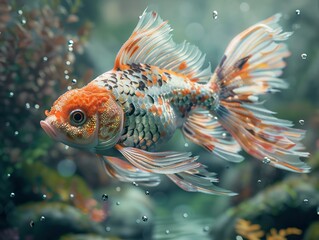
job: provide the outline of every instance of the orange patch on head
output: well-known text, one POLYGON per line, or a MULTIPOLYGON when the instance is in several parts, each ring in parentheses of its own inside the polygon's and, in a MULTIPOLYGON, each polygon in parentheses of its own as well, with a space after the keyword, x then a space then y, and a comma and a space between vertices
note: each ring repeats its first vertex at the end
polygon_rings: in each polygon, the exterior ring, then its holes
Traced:
POLYGON ((97 86, 93 84, 90 84, 85 87, 81 89, 77 89, 69 91, 64 94, 57 99, 52 107, 50 112, 46 111, 47 116, 51 115, 55 115, 58 120, 67 119, 70 112, 74 110, 79 108, 86 112, 87 116, 91 116, 98 112, 102 112, 101 106, 109 100, 111 95, 110 95, 109 91, 104 88, 97 86))

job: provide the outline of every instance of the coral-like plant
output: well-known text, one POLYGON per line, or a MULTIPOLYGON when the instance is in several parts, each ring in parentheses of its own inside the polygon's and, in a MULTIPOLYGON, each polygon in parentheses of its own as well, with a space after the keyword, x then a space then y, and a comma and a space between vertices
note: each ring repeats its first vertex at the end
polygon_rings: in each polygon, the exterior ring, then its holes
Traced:
MULTIPOLYGON (((261 226, 258 224, 252 224, 251 222, 244 219, 238 219, 235 226, 236 233, 240 235, 245 239, 250 240, 258 240, 265 239, 265 232, 261 230, 261 226)), ((269 233, 266 234, 266 240, 288 240, 287 236, 292 235, 301 235, 302 233, 301 229, 296 228, 292 228, 282 229, 278 230, 274 228, 272 228, 269 233)))
POLYGON ((258 240, 265 235, 264 231, 262 231, 260 225, 256 224, 251 224, 251 222, 243 219, 239 219, 236 224, 235 228, 237 233, 249 240, 258 240))
MULTIPOLYGON (((0 0, 0 84, 1 108, 0 112, 1 118, 0 129, 1 139, 2 159, 12 163, 23 160, 23 150, 30 148, 35 148, 40 136, 39 121, 43 116, 43 111, 58 95, 61 90, 71 86, 77 82, 72 68, 77 55, 83 51, 83 44, 87 38, 89 26, 85 24, 79 28, 77 34, 71 34, 66 29, 74 24, 77 19, 75 14, 77 9, 73 7, 69 9, 60 5, 60 1, 33 1, 30 8, 21 1, 0 0)), ((71 4, 80 2, 75 0, 71 4)), ((83 80, 83 75, 78 81, 83 80)))

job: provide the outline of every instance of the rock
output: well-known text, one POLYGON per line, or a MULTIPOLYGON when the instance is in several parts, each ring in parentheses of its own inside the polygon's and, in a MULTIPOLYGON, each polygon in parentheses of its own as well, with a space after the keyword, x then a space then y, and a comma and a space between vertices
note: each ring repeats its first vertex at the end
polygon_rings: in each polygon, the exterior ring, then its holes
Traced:
POLYGON ((103 226, 91 220, 88 215, 84 214, 78 209, 72 206, 60 202, 48 203, 42 202, 44 203, 30 203, 18 206, 14 210, 8 217, 8 221, 19 229, 20 237, 23 239, 28 236, 32 236, 34 240, 41 240, 45 239, 50 240, 56 240, 61 235, 69 233, 93 233, 100 234, 102 237, 105 233, 103 226))
MULTIPOLYGON (((210 233, 214 239, 224 239, 222 240, 234 239, 238 235, 235 231, 235 225, 239 219, 243 219, 249 221, 253 224, 258 224, 263 232, 268 232, 273 228, 278 229, 297 228, 302 230, 306 229, 312 222, 318 219, 317 208, 319 205, 319 197, 318 174, 311 176, 302 176, 289 178, 264 190, 249 200, 243 202, 238 206, 231 209, 217 219, 210 233)), ((303 237, 299 236, 298 240, 303 237)))

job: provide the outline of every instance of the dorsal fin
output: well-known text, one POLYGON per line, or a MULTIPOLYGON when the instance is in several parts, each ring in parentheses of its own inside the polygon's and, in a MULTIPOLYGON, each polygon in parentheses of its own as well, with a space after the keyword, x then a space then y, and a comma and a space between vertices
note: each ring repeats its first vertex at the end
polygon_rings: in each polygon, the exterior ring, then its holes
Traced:
POLYGON ((148 12, 144 11, 137 25, 129 39, 124 44, 118 53, 115 62, 114 69, 125 69, 126 64, 139 63, 153 65, 165 69, 171 70, 185 75, 192 81, 207 82, 211 76, 210 64, 206 69, 201 69, 205 59, 205 56, 197 47, 185 42, 177 44, 171 39, 173 35, 169 34, 172 30, 167 22, 164 22, 156 12, 148 12))

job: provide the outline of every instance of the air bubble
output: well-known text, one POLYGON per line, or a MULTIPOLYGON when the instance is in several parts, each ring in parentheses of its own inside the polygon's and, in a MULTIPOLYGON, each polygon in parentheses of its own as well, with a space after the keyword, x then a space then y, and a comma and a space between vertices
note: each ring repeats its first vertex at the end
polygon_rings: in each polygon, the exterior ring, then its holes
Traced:
POLYGON ((268 164, 272 161, 268 158, 270 157, 264 157, 263 161, 261 161, 265 164, 268 164))
POLYGON ((132 181, 133 186, 136 186, 137 188, 138 184, 137 182, 136 184, 135 180, 133 183, 132 181))
POLYGON ((203 229, 204 232, 208 232, 209 230, 209 226, 204 226, 203 229))
POLYGON ((116 191, 119 192, 121 191, 121 188, 120 187, 116 187, 116 191))
POLYGON ((150 193, 147 189, 145 192, 146 195, 149 195, 150 193))
POLYGON ((72 86, 68 86, 67 89, 68 90, 70 91, 72 88, 72 86))
POLYGON ((19 11, 18 9, 18 14, 21 15, 23 15, 23 11, 20 9, 19 11))
POLYGON ((72 200, 74 198, 74 194, 71 193, 69 196, 72 200))
POLYGON ((35 109, 39 109, 40 108, 39 104, 35 104, 34 107, 35 109))
POLYGON ((218 13, 215 9, 212 13, 212 17, 215 21, 218 17, 218 13))
POLYGON ((186 218, 188 217, 188 214, 187 213, 183 213, 183 217, 186 218))
POLYGON ((69 79, 69 75, 65 75, 65 79, 68 80, 69 79))
POLYGON ((242 236, 238 235, 236 236, 236 240, 244 240, 242 236))
POLYGON ((116 205, 119 206, 120 204, 119 200, 118 202, 117 200, 116 205))
POLYGON ((7 178, 10 178, 11 176, 11 174, 9 172, 7 175, 7 178))
POLYGON ((111 231, 111 227, 108 226, 105 228, 106 232, 110 232, 111 231))
POLYGON ((16 131, 14 133, 15 136, 19 135, 19 133, 20 132, 16 131))
POLYGON ((222 137, 225 138, 227 137, 227 133, 223 132, 225 133, 222 133, 222 137))
POLYGON ((261 180, 260 179, 256 182, 261 183, 261 180))
POLYGON ((72 84, 76 84, 77 82, 77 80, 76 79, 72 79, 72 84))
POLYGON ((310 203, 308 202, 310 201, 306 198, 302 201, 306 204, 310 203))
POLYGON ((23 25, 27 23, 25 22, 27 22, 25 18, 24 17, 21 21, 21 22, 23 25))
POLYGON ((68 46, 71 47, 73 46, 74 42, 73 40, 69 40, 68 42, 68 46))
POLYGON ((44 221, 45 219, 44 215, 43 217, 42 215, 40 218, 40 221, 44 221))
POLYGON ((45 194, 44 195, 43 193, 42 198, 44 201, 47 197, 47 195, 45 194))
POLYGON ((142 220, 145 222, 148 221, 148 217, 146 216, 142 216, 142 220))
POLYGON ((45 63, 48 59, 49 58, 45 56, 44 58, 43 56, 43 60, 45 63))
POLYGON ((317 215, 319 215, 319 205, 317 208, 317 215))
POLYGON ((299 119, 299 124, 302 125, 304 125, 305 121, 301 119, 300 121, 299 119))
POLYGON ((250 7, 248 3, 244 2, 243 1, 240 5, 240 9, 242 12, 246 12, 250 10, 250 7))
POLYGON ((72 63, 70 61, 66 61, 66 65, 70 65, 72 63))
POLYGON ((68 70, 65 70, 64 73, 66 76, 68 74, 68 70))
POLYGON ((73 47, 68 47, 68 51, 71 52, 73 51, 73 47))
POLYGON ((10 195, 11 198, 14 198, 15 197, 15 193, 13 192, 11 192, 10 195))
POLYGON ((184 146, 187 147, 190 145, 187 143, 185 143, 184 146))
POLYGON ((307 54, 306 53, 302 53, 301 56, 302 59, 305 60, 307 59, 307 54))
POLYGON ((69 146, 67 145, 65 145, 65 150, 68 150, 69 148, 69 146))
POLYGON ((166 233, 167 235, 171 233, 170 232, 168 229, 165 231, 165 235, 166 233))
POLYGON ((295 15, 300 15, 301 13, 302 12, 298 9, 296 9, 295 13, 297 14, 295 15))
POLYGON ((102 199, 103 201, 107 201, 108 199, 108 195, 106 194, 102 194, 102 199))
POLYGON ((13 97, 14 96, 14 92, 9 92, 9 97, 13 97))
POLYGON ((29 223, 30 227, 34 227, 35 224, 33 220, 32 219, 29 223))
POLYGON ((26 109, 30 109, 30 103, 26 103, 25 105, 26 109))

